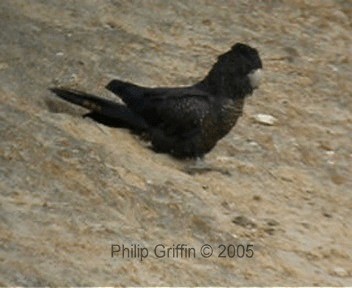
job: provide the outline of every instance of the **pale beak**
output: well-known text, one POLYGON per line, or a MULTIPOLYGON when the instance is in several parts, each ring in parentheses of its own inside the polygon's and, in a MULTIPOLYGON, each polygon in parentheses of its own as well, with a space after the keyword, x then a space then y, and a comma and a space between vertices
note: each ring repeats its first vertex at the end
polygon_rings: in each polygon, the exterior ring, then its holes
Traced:
POLYGON ((262 73, 262 69, 257 69, 248 74, 248 75, 250 82, 251 87, 254 89, 259 87, 262 77, 263 71, 262 73))

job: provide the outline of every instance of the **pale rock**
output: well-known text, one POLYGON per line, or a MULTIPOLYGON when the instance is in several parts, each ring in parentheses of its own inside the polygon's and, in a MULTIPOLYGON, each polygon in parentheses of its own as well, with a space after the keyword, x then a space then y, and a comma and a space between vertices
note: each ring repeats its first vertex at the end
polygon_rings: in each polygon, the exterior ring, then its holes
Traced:
POLYGON ((254 116, 254 120, 261 124, 267 125, 269 126, 273 126, 278 120, 278 119, 271 115, 267 114, 257 114, 254 116))

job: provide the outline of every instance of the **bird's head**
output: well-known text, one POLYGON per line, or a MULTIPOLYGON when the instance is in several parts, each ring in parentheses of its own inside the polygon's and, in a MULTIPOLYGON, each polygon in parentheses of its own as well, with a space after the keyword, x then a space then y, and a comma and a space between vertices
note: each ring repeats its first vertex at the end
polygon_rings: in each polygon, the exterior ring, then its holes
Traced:
POLYGON ((212 93, 219 95, 220 94, 227 97, 243 97, 252 93, 254 89, 258 88, 261 80, 262 72, 262 63, 257 50, 245 44, 240 43, 236 43, 229 51, 219 56, 217 61, 205 79, 201 83, 206 85, 208 90, 209 88, 212 93))
POLYGON ((228 71, 232 76, 237 77, 243 78, 248 77, 252 89, 258 88, 261 80, 262 74, 262 70, 263 66, 257 50, 245 44, 240 43, 236 43, 231 49, 230 51, 220 56, 218 62, 222 63, 222 65, 227 66, 228 71))

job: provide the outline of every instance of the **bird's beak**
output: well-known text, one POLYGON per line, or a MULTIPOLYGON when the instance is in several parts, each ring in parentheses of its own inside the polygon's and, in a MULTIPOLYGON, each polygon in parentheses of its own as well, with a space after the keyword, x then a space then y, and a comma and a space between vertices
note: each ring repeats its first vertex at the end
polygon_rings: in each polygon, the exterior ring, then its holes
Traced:
POLYGON ((257 69, 248 74, 248 75, 250 82, 251 87, 254 89, 258 88, 261 82, 262 74, 263 74, 262 69, 257 69))

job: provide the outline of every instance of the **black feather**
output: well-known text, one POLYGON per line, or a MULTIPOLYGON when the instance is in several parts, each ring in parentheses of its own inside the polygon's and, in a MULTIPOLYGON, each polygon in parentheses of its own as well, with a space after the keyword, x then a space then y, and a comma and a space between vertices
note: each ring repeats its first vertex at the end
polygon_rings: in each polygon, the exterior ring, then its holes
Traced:
POLYGON ((97 96, 80 91, 72 89, 66 88, 49 88, 49 90, 56 94, 59 97, 67 101, 72 103, 83 107, 88 109, 93 112, 86 115, 86 116, 96 120, 103 123, 105 122, 111 124, 108 126, 121 126, 126 125, 126 127, 143 131, 148 129, 148 125, 143 118, 138 115, 129 109, 124 105, 98 97, 97 96), (122 123, 119 125, 113 125, 117 122, 122 123))

